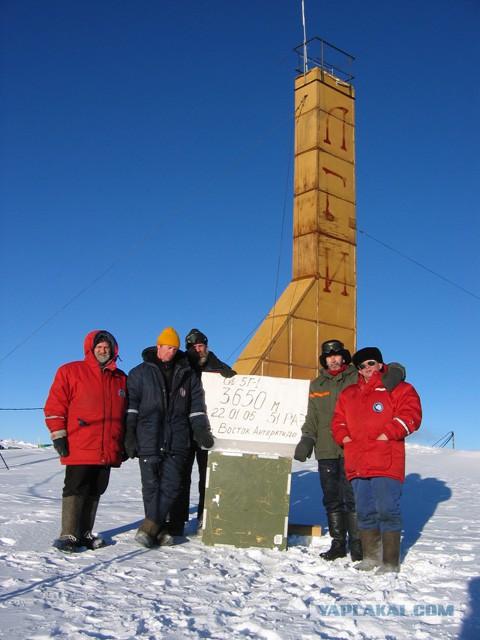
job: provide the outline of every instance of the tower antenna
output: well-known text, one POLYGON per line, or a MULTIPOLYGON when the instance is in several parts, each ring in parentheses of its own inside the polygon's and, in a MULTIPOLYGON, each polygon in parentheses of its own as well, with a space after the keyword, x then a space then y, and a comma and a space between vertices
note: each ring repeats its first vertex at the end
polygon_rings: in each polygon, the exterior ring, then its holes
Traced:
POLYGON ((303 70, 304 76, 305 77, 308 70, 307 61, 307 52, 306 31, 305 8, 304 4, 304 0, 302 0, 302 12, 303 34, 303 50, 304 66, 303 70))

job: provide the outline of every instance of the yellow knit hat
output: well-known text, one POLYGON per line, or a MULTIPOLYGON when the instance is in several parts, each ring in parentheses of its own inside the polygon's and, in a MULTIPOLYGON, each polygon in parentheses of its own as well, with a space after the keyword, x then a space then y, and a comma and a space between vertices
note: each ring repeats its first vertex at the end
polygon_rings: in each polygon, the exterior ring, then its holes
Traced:
POLYGON ((172 346, 178 348, 180 347, 180 340, 179 336, 175 330, 171 327, 166 327, 160 334, 157 339, 157 345, 165 345, 172 346))

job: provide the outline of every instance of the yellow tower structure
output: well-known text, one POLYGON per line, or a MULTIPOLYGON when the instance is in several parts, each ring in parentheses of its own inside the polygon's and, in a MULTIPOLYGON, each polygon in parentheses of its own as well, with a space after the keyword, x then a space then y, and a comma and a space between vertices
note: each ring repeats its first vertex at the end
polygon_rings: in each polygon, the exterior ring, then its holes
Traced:
POLYGON ((325 48, 344 55, 350 63, 354 58, 316 38, 305 44, 320 43, 321 53, 311 70, 306 70, 306 54, 304 72, 295 79, 295 138, 293 255, 292 280, 233 366, 238 373, 313 380, 318 374, 318 358, 322 342, 333 338, 341 340, 354 353, 356 338, 356 235, 354 93, 351 74, 338 73, 341 67, 329 67, 324 57, 325 48))

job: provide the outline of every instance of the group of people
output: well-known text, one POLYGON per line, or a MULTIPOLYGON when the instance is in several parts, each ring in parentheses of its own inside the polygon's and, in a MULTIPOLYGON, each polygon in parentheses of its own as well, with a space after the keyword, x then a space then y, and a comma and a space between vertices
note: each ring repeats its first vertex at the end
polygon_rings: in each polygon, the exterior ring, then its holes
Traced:
MULTIPOLYGON (((217 372, 228 378, 236 373, 209 351, 207 335, 193 328, 185 338, 185 351, 180 350, 180 339, 173 327, 167 327, 159 335, 156 344, 143 350, 141 363, 126 374, 117 367, 118 345, 112 334, 103 330, 89 332, 84 341, 85 360, 65 364, 58 369, 45 406, 45 418, 55 448, 65 469, 62 503, 61 531, 53 546, 64 552, 74 552, 81 548, 96 549, 105 545, 105 541, 92 533, 99 500, 108 486, 110 470, 129 458, 139 458, 143 502, 145 517, 135 534, 135 541, 147 548, 165 542, 166 537, 182 535, 189 518, 191 475, 196 459, 199 472, 198 520, 201 527, 204 505, 208 451, 214 444, 206 409, 201 377, 202 371, 217 372)), ((320 555, 328 561, 346 557, 348 547, 356 568, 381 572, 399 571, 402 522, 400 504, 405 471, 404 438, 421 426, 421 402, 413 386, 405 382, 405 368, 396 362, 385 366, 380 350, 374 346, 361 349, 352 356, 340 340, 328 340, 321 345, 320 374, 310 385, 307 415, 293 458, 303 462, 315 452, 332 543, 330 549, 320 555)))
POLYGON ((207 415, 201 379, 201 371, 217 371, 225 376, 235 375, 234 371, 210 352, 206 335, 196 329, 191 330, 185 339, 186 351, 180 351, 180 339, 173 327, 167 327, 159 335, 155 346, 144 349, 142 353, 143 362, 126 374, 117 367, 118 345, 112 334, 103 330, 89 332, 84 341, 84 360, 67 363, 58 369, 44 408, 46 423, 50 431, 53 444, 65 466, 65 477, 62 495, 62 518, 60 535, 53 545, 63 552, 74 552, 81 548, 96 549, 105 545, 105 541, 92 533, 99 500, 107 488, 112 467, 119 467, 124 460, 137 457, 139 461, 145 518, 135 534, 137 542, 148 548, 165 540, 166 535, 183 535, 183 527, 189 516, 191 474, 195 457, 198 461, 201 480, 199 484, 200 502, 198 515, 201 520, 204 500, 207 453, 214 443, 207 415))
POLYGON ((320 555, 329 562, 347 555, 347 536, 351 558, 357 569, 367 571, 375 569, 377 573, 398 572, 400 568, 401 508, 402 485, 405 477, 405 438, 420 427, 422 413, 419 396, 413 386, 405 381, 405 368, 399 363, 384 364, 380 350, 374 346, 361 349, 352 356, 340 340, 328 340, 322 344, 320 358, 320 375, 310 384, 307 414, 302 430, 302 436, 295 449, 294 458, 303 462, 315 451, 330 535, 332 539, 331 548, 320 555))

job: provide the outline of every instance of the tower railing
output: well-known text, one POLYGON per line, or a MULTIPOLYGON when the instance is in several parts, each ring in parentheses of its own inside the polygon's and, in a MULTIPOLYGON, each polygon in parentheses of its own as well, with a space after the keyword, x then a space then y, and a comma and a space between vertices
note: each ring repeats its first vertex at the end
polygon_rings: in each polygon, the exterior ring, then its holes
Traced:
POLYGON ((323 71, 351 85, 354 78, 352 70, 355 58, 349 54, 320 38, 314 37, 293 49, 298 55, 298 66, 296 70, 299 74, 305 74, 310 68, 317 67, 323 71))

